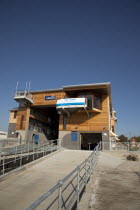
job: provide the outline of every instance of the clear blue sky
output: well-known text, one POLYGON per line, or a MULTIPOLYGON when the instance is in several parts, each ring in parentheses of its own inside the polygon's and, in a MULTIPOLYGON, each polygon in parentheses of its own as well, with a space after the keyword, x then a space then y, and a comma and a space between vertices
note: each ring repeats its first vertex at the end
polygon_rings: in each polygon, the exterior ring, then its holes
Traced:
POLYGON ((31 90, 37 90, 59 88, 64 85, 111 82, 112 86, 113 105, 117 113, 118 123, 117 128, 118 134, 124 134, 128 136, 140 135, 140 0, 134 0, 55 0, 0 0, 0 100, 0 130, 7 130, 8 126, 9 110, 18 105, 13 99, 17 79, 20 83, 20 88, 24 88, 26 80, 31 80, 31 90))

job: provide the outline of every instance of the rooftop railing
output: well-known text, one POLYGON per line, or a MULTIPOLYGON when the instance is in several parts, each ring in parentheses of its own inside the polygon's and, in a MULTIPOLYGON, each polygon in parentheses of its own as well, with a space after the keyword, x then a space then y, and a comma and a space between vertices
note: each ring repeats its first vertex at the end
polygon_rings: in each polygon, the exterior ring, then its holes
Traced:
POLYGON ((16 91, 15 94, 14 99, 17 100, 15 99, 25 98, 29 100, 29 101, 33 103, 33 96, 30 92, 24 91, 16 91))

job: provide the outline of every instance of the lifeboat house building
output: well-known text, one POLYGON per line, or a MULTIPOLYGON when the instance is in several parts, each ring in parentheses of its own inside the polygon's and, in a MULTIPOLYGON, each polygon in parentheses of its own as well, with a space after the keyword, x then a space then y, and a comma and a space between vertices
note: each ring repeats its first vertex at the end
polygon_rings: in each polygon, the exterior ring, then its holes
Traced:
POLYGON ((117 138, 116 131, 116 112, 112 108, 112 103, 111 90, 110 83, 96 83, 94 84, 76 85, 68 86, 64 86, 60 89, 47 90, 37 91, 16 91, 14 98, 20 105, 16 108, 10 110, 10 114, 8 134, 8 138, 17 138, 21 140, 34 141, 36 138, 38 141, 43 140, 47 141, 52 140, 59 139, 59 144, 66 148, 71 149, 89 149, 90 144, 90 149, 94 149, 94 148, 98 143, 100 141, 109 143, 111 140, 117 138))

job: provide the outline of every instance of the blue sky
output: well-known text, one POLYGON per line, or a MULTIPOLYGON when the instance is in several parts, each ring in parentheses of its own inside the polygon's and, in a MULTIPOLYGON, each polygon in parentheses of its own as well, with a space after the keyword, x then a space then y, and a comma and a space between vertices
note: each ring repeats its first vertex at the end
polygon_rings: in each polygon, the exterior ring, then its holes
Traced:
POLYGON ((118 120, 117 127, 118 134, 124 134, 128 136, 140 135, 140 96, 139 98, 140 87, 140 1, 138 0, 62 0, 7 0, 0 0, 0 100, 0 130, 8 130, 9 109, 18 105, 13 99, 17 79, 19 82, 19 88, 25 88, 25 82, 31 80, 31 90, 37 90, 59 88, 65 85, 111 82, 112 86, 112 93, 114 109, 117 111, 117 116, 118 120))

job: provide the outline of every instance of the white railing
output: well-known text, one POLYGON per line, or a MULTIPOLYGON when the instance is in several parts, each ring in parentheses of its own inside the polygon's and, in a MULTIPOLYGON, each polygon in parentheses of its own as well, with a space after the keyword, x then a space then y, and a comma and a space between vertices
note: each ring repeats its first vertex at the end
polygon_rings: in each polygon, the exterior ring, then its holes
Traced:
POLYGON ((23 97, 28 99, 29 100, 33 103, 33 96, 30 92, 24 91, 16 91, 14 98, 15 99, 23 98, 23 97))
POLYGON ((55 151, 61 148, 60 147, 58 144, 58 140, 51 140, 47 142, 45 141, 40 141, 38 142, 40 143, 36 144, 29 142, 25 144, 21 145, 17 145, 13 147, 8 148, 2 147, 0 149, 0 175, 3 175, 8 172, 16 168, 22 167, 24 165, 35 160, 55 151))
POLYGON ((107 141, 109 142, 101 142, 101 147, 102 151, 106 150, 111 151, 140 151, 140 142, 111 142, 107 141))

